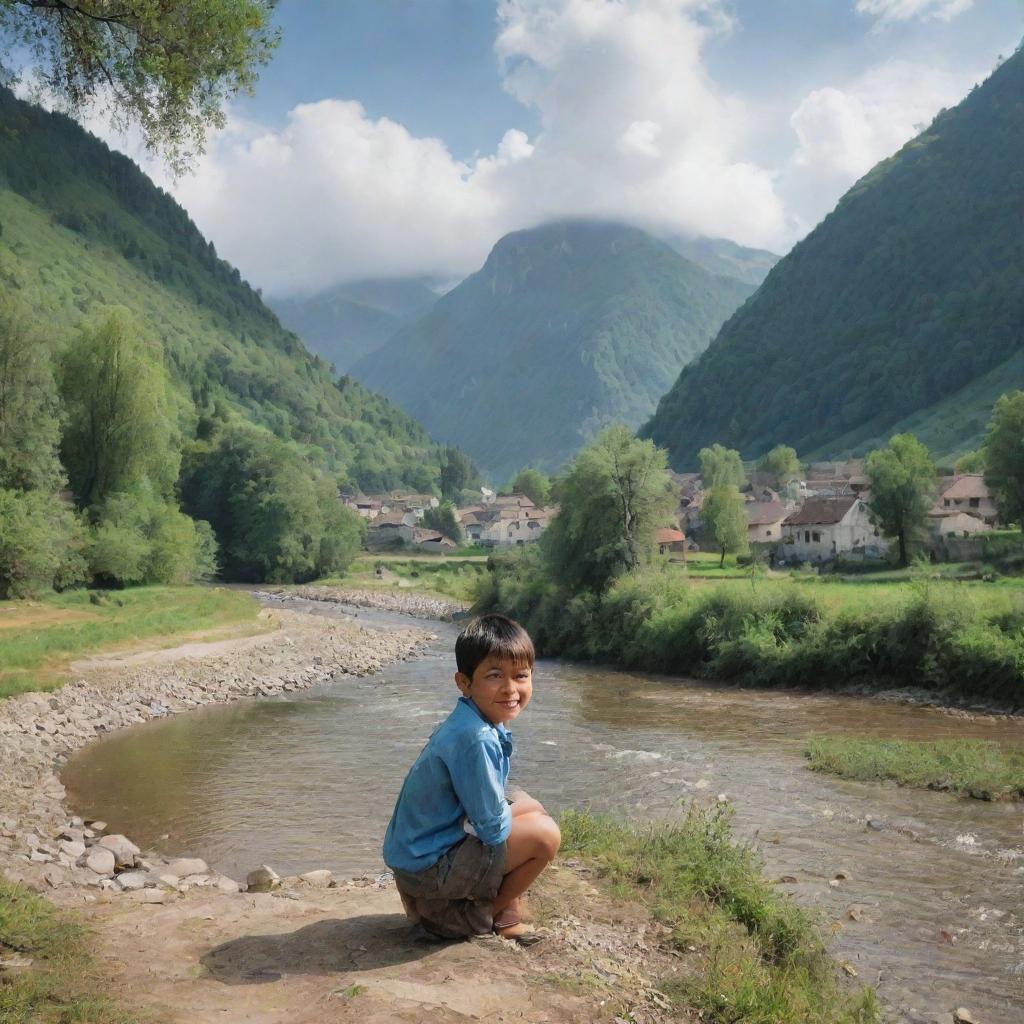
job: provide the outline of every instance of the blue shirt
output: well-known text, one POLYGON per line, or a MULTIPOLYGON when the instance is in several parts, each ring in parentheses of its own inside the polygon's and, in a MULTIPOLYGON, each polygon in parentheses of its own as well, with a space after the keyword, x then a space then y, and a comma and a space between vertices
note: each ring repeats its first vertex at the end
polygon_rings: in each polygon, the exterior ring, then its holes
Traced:
POLYGON ((461 696, 454 710, 432 735, 407 775, 386 833, 383 850, 384 861, 390 868, 415 873, 432 866, 445 852, 466 837, 464 822, 467 818, 482 843, 493 846, 505 842, 511 830, 511 809, 504 795, 513 747, 511 733, 503 726, 490 723, 469 699, 461 696))

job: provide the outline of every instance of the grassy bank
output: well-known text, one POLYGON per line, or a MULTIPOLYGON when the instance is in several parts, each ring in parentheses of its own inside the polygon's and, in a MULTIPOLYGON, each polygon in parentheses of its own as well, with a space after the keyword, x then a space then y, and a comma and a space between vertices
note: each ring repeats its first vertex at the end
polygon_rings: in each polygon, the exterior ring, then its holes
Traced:
POLYGON ((722 1024, 871 1024, 882 1019, 872 989, 849 990, 838 978, 839 966, 826 949, 818 923, 810 913, 796 906, 765 879, 756 853, 732 839, 726 812, 692 807, 684 821, 634 829, 582 813, 568 811, 562 818, 563 854, 579 855, 595 866, 618 893, 642 900, 672 931, 672 941, 682 951, 700 951, 688 959, 684 977, 666 983, 665 993, 682 1007, 696 1008, 706 1020, 722 1024))
POLYGON ((85 934, 69 915, 56 909, 45 899, 20 886, 13 885, 0 879, 0 1020, 7 1024, 67 1024, 72 1021, 93 1024, 133 1024, 139 1017, 119 1010, 102 994, 102 985, 88 952, 85 934), (3 965, 8 959, 23 964, 5 969, 3 965))
POLYGON ((461 558, 450 555, 421 555, 403 558, 396 555, 363 555, 353 563, 343 576, 319 580, 314 584, 375 590, 391 590, 398 589, 427 596, 467 601, 473 600, 480 580, 486 572, 486 560, 475 551, 472 556, 461 558), (381 578, 377 575, 378 566, 385 572, 381 578))
POLYGON ((246 593, 215 588, 185 587, 146 587, 115 592, 74 591, 35 602, 0 602, 0 698, 24 691, 52 689, 64 681, 69 663, 80 657, 145 641, 152 642, 231 627, 258 631, 258 604, 246 593))
POLYGON ((820 736, 809 741, 806 751, 810 767, 814 770, 862 781, 889 780, 911 787, 947 790, 983 799, 1024 799, 1024 749, 1010 749, 988 741, 963 739, 926 742, 891 740, 855 740, 820 736))
POLYGON ((750 685, 824 689, 860 686, 878 689, 909 687, 925 689, 944 699, 969 698, 1016 708, 1024 706, 1024 593, 1018 588, 994 584, 920 580, 909 583, 861 583, 815 577, 692 582, 675 570, 656 567, 618 580, 606 594, 570 594, 551 583, 537 554, 526 552, 494 561, 477 594, 477 608, 505 612, 525 623, 542 653, 603 662, 631 668, 739 682, 750 685))

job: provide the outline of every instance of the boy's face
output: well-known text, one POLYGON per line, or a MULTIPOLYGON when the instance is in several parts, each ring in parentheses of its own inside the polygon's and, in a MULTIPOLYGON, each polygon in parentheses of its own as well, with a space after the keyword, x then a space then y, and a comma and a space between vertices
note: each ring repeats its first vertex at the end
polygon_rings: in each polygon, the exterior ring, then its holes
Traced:
POLYGON ((527 665, 489 655, 476 668, 471 678, 460 672, 456 673, 455 680, 461 693, 472 701, 485 718, 495 725, 511 721, 516 718, 529 701, 532 694, 532 669, 527 665))

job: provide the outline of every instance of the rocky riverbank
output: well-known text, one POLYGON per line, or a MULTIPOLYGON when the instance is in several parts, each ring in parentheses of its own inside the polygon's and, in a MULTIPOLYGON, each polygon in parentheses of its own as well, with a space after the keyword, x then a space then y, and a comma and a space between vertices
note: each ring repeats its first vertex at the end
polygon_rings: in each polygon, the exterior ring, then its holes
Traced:
POLYGON ((465 613, 469 607, 469 603, 450 599, 425 596, 414 592, 382 591, 316 586, 305 586, 276 591, 257 592, 255 596, 261 600, 275 600, 298 599, 324 602, 405 614, 416 618, 449 621, 465 613))
POLYGON ((98 894, 130 893, 143 902, 164 902, 165 894, 201 886, 237 893, 242 886, 195 858, 166 859, 145 854, 125 836, 105 835, 106 824, 72 817, 64 805, 65 791, 58 774, 71 752, 118 728, 212 704, 279 695, 324 683, 345 675, 367 676, 394 662, 412 657, 432 638, 428 632, 415 628, 379 631, 348 622, 274 610, 276 630, 240 641, 191 645, 168 652, 89 662, 72 682, 53 692, 23 694, 0 702, 0 872, 39 891, 94 900, 98 894))

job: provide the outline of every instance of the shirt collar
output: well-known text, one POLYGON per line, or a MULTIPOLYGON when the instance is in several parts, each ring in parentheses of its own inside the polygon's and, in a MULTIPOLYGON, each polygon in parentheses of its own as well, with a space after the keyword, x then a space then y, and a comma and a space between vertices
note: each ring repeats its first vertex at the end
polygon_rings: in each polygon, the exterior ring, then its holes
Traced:
POLYGON ((496 725, 485 716, 470 698, 461 695, 458 699, 458 703, 465 706, 482 721, 492 728, 496 730, 501 737, 511 739, 511 731, 503 724, 496 725))

